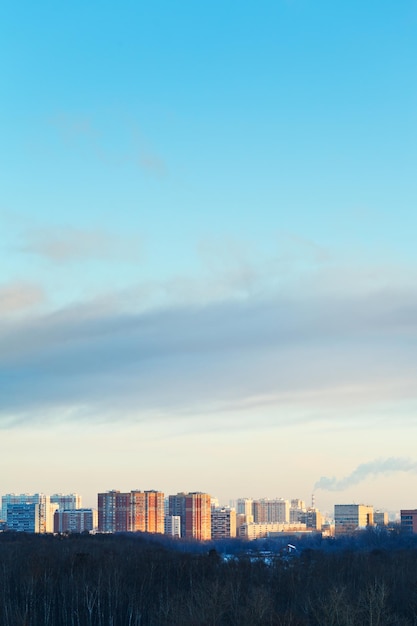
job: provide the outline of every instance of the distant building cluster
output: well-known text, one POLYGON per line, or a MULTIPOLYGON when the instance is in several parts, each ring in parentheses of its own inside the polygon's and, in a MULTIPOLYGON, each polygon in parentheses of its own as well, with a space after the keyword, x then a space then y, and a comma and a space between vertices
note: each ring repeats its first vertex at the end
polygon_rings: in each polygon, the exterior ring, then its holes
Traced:
MULTIPOLYGON (((78 493, 49 495, 41 494, 7 494, 2 497, 1 529, 33 533, 72 533, 95 532, 103 533, 138 532, 165 534, 175 538, 191 539, 201 541, 238 537, 249 540, 258 538, 297 534, 318 533, 325 535, 348 535, 370 527, 381 527, 388 525, 388 513, 374 510, 372 506, 361 504, 336 504, 334 508, 334 521, 325 520, 314 506, 307 507, 304 501, 299 499, 286 500, 281 498, 269 499, 239 498, 233 506, 220 506, 218 500, 203 492, 178 493, 168 496, 157 490, 121 492, 117 490, 98 493, 97 508, 82 508, 82 498, 78 493)), ((401 527, 404 532, 417 533, 417 509, 401 510, 401 527)))
POLYGON ((97 511, 93 509, 83 509, 81 496, 75 493, 66 495, 60 494, 47 495, 43 494, 7 494, 2 497, 2 519, 6 529, 21 532, 43 533, 74 532, 91 532, 97 528, 97 511))

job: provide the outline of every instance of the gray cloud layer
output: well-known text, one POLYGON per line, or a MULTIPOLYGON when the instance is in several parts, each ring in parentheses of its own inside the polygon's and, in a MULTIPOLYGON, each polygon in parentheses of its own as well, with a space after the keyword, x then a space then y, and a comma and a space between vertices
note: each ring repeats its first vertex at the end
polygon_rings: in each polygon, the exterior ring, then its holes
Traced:
POLYGON ((261 414, 265 404, 283 408, 289 403, 301 404, 306 411, 318 411, 330 402, 343 408, 354 396, 361 404, 415 396, 417 317, 417 297, 409 292, 386 291, 373 294, 339 297, 329 294, 301 299, 272 297, 263 301, 252 299, 225 301, 205 306, 186 305, 139 313, 109 312, 81 305, 41 317, 0 323, 0 413, 7 421, 46 410, 54 410, 58 416, 67 408, 96 414, 143 415, 147 412, 173 414, 177 411, 209 411, 248 406, 261 414))
POLYGON ((397 472, 417 472, 417 462, 404 458, 389 458, 385 459, 380 459, 359 465, 351 474, 341 479, 326 477, 321 477, 319 481, 315 484, 314 489, 319 489, 331 491, 342 491, 356 485, 370 477, 390 474, 397 472))

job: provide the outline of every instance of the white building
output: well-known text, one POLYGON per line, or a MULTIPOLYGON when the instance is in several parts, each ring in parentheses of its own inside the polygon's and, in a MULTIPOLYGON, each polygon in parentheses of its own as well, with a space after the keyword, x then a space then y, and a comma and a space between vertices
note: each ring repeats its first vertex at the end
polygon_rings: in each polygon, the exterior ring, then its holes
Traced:
POLYGON ((165 515, 164 522, 164 533, 173 537, 180 538, 181 536, 181 517, 177 515, 165 515))
POLYGON ((65 510, 82 509, 82 496, 76 493, 66 494, 60 494, 54 494, 50 496, 51 503, 55 503, 59 505, 59 510, 65 510))

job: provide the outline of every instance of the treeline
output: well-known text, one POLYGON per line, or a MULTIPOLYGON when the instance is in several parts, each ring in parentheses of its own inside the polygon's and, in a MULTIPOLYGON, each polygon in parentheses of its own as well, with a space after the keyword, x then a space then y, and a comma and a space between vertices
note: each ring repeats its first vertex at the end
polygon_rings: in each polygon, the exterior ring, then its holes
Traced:
POLYGON ((138 535, 95 535, 50 536, 1 533, 0 538, 0 625, 5 626, 146 626, 334 626, 406 626, 417 625, 417 544, 415 539, 395 534, 367 533, 353 540, 328 541, 317 539, 292 541, 298 549, 287 555, 284 542, 227 542, 215 544, 188 544, 138 535))

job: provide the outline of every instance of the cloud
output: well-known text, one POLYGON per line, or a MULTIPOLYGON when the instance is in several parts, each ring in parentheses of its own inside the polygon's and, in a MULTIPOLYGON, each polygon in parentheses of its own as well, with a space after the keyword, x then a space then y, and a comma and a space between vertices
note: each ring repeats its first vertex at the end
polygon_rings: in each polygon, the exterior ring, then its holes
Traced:
POLYGON ((51 119, 51 123, 57 128, 62 139, 68 147, 73 147, 83 140, 100 161, 107 166, 118 166, 132 163, 146 173, 162 178, 167 174, 167 165, 163 158, 157 154, 154 148, 139 130, 137 124, 130 121, 124 123, 120 116, 111 120, 111 125, 116 127, 117 144, 123 146, 122 149, 115 149, 113 144, 112 149, 106 148, 106 133, 100 131, 89 116, 73 116, 62 113, 51 119))
POLYGON ((63 228, 59 229, 35 230, 27 233, 23 251, 37 255, 56 263, 61 263, 91 259, 132 260, 138 260, 142 253, 143 244, 140 238, 132 236, 118 236, 99 229, 63 228))
POLYGON ((4 285, 0 285, 0 317, 12 313, 26 311, 45 301, 45 294, 42 288, 34 284, 23 282, 14 282, 4 285))
POLYGON ((27 414, 28 418, 43 411, 82 417, 112 415, 120 419, 164 419, 179 414, 205 414, 250 411, 257 424, 266 419, 285 424, 294 408, 308 420, 332 413, 335 422, 353 407, 383 406, 416 399, 415 382, 417 359, 414 347, 417 336, 417 294, 397 290, 362 294, 346 293, 343 298, 332 293, 294 297, 274 295, 263 299, 252 297, 225 300, 198 306, 191 303, 144 311, 124 310, 122 301, 115 309, 116 293, 108 310, 105 301, 75 305, 50 314, 0 325, 0 414, 4 416, 27 414))
POLYGON ((326 477, 321 477, 319 481, 315 484, 314 489, 320 489, 330 491, 343 491, 364 481, 368 478, 380 475, 385 475, 400 472, 408 472, 417 473, 417 462, 411 460, 406 458, 393 458, 379 459, 359 465, 351 474, 341 479, 326 477))

